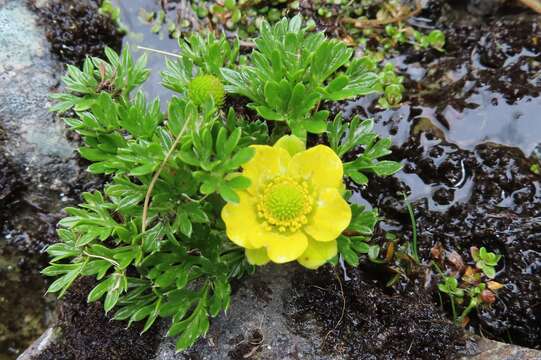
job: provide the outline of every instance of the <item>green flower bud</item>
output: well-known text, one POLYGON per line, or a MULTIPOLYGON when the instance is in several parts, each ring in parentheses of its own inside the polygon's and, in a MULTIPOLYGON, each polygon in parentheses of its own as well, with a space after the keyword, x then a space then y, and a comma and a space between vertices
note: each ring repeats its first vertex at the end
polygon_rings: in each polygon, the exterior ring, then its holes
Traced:
POLYGON ((212 75, 199 75, 192 79, 188 86, 188 97, 192 100, 194 104, 199 105, 203 104, 204 102, 208 100, 209 96, 213 99, 216 106, 218 107, 222 105, 225 97, 225 93, 224 86, 219 78, 212 75))

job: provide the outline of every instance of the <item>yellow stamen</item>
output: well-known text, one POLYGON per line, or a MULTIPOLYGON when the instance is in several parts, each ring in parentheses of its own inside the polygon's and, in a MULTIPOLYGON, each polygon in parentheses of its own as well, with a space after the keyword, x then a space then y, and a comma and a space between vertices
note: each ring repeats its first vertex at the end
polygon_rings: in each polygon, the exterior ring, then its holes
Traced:
POLYGON ((295 179, 288 177, 278 176, 269 182, 264 189, 257 205, 258 215, 272 228, 281 232, 298 230, 301 226, 307 223, 307 219, 306 215, 312 211, 313 205, 313 200, 306 182, 299 179, 295 179))

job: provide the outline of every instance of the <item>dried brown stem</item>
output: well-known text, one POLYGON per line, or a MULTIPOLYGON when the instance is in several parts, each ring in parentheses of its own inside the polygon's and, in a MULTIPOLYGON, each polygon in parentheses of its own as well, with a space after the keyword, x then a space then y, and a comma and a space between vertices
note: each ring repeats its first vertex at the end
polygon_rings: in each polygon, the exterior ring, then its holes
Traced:
MULTIPOLYGON (((366 20, 361 20, 349 17, 342 18, 342 22, 353 25, 354 27, 363 29, 364 28, 372 28, 400 22, 406 20, 411 17, 418 15, 423 9, 421 2, 418 0, 416 3, 416 8, 413 10, 408 12, 402 13, 397 16, 393 18, 381 20, 372 19, 366 20)), ((535 0, 520 0, 523 1, 533 1, 538 2, 535 0)))
POLYGON ((519 0, 520 2, 534 11, 541 14, 541 1, 539 0, 519 0))

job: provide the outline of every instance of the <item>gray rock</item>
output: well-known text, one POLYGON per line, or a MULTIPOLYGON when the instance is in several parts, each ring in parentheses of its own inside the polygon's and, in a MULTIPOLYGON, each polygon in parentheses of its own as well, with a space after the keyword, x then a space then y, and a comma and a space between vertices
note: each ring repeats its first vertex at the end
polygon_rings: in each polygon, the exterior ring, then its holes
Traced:
POLYGON ((483 338, 477 337, 478 352, 474 355, 461 359, 464 360, 503 360, 501 359, 510 360, 541 360, 541 351, 525 348, 518 346, 499 342, 483 338))
MULTIPOLYGON (((186 359, 209 360, 238 359, 256 359, 269 360, 273 359, 294 360, 300 359, 329 360, 341 359, 341 356, 325 353, 319 350, 325 339, 320 335, 326 332, 314 321, 305 322, 305 334, 311 334, 309 338, 300 335, 288 326, 288 311, 285 307, 285 298, 292 292, 290 284, 297 267, 294 263, 283 266, 272 265, 259 268, 255 274, 244 279, 237 291, 233 294, 228 312, 219 316, 211 321, 209 333, 188 352, 175 353, 175 340, 164 336, 154 360, 177 360, 186 359)), ((467 350, 467 355, 460 360, 499 360, 503 359, 530 360, 541 360, 541 352, 514 345, 506 344, 472 335, 469 342, 471 348, 467 350)))
POLYGON ((504 4, 507 0, 470 0, 467 7, 468 11, 469 11, 475 15, 482 16, 490 15, 496 13, 504 4))
MULTIPOLYGON (((288 318, 284 310, 284 298, 290 291, 290 283, 296 268, 294 264, 277 266, 273 265, 258 268, 256 274, 245 278, 237 291, 233 294, 230 309, 225 313, 212 320, 209 332, 204 340, 198 342, 189 352, 175 354, 174 338, 165 338, 159 347, 155 360, 170 360, 185 359, 193 356, 198 359, 213 360, 220 360, 229 358, 288 359, 314 359, 329 360, 338 358, 331 355, 322 355, 315 344, 320 344, 324 341, 320 336, 320 329, 314 330, 311 338, 305 338, 293 333, 287 326, 288 318)), ((312 323, 305 326, 318 326, 312 323)))
POLYGON ((27 180, 29 191, 24 196, 26 201, 48 212, 55 212, 64 207, 60 194, 68 192, 70 187, 80 175, 81 170, 76 162, 74 145, 66 140, 64 123, 47 110, 51 103, 47 95, 59 82, 59 77, 64 71, 62 65, 51 57, 43 29, 36 25, 37 18, 25 5, 23 1, 0 0, 0 66, 0 135, 0 156, 10 158, 17 168, 21 179, 27 180))
POLYGON ((75 151, 76 146, 67 141, 64 123, 47 110, 50 104, 47 94, 59 84, 59 78, 64 72, 63 65, 51 56, 44 29, 38 25, 36 16, 22 0, 0 0, 0 163, 3 167, 0 176, 0 186, 5 185, 0 193, 0 300, 2 307, 10 310, 0 318, 0 339, 7 342, 0 345, 0 358, 18 353, 45 330, 54 316, 50 311, 49 299, 44 298, 46 284, 39 272, 43 265, 39 260, 44 246, 54 239, 54 224, 61 209, 76 200, 79 190, 74 190, 87 175, 85 169, 79 166, 75 151))
POLYGON ((37 339, 20 355, 17 358, 17 360, 31 360, 36 358, 43 352, 57 341, 61 335, 60 329, 52 327, 50 327, 37 339))

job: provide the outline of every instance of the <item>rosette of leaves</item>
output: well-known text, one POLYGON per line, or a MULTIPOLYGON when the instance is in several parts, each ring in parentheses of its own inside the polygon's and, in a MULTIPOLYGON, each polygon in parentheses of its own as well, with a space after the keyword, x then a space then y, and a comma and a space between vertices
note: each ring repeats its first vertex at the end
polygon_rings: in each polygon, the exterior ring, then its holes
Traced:
POLYGON ((295 136, 306 138, 306 132, 319 134, 326 131, 329 111, 317 109, 323 101, 338 101, 383 91, 383 78, 374 59, 368 57, 352 58, 354 51, 341 41, 326 38, 322 32, 309 33, 302 24, 302 16, 298 15, 289 20, 283 19, 271 27, 266 21, 262 23, 259 36, 255 41, 255 50, 250 54, 251 63, 240 66, 237 70, 229 68, 222 69, 222 74, 226 82, 226 91, 248 97, 252 102, 249 106, 265 119, 275 121, 285 122, 295 136))
POLYGON ((110 180, 103 192, 83 193, 83 204, 65 209, 68 216, 60 221, 58 233, 61 242, 47 248, 52 263, 42 271, 45 275, 58 277, 50 286, 49 292, 58 292, 61 297, 79 276, 94 276, 98 282, 88 296, 90 302, 102 300, 106 312, 114 311, 113 319, 144 322, 143 333, 159 318, 171 318, 171 324, 168 335, 178 337, 177 349, 185 349, 207 332, 210 317, 228 308, 230 299, 230 279, 253 270, 245 261, 243 252, 226 239, 218 213, 226 201, 239 201, 235 190, 249 187, 249 181, 237 173, 237 169, 254 155, 248 145, 262 140, 259 134, 261 127, 248 126, 231 111, 226 115, 210 101, 199 108, 187 98, 172 98, 165 114, 161 113, 159 100, 148 101, 142 93, 130 94, 149 76, 142 59, 135 63, 126 48, 120 56, 107 48, 108 61, 92 58, 87 59, 82 70, 70 66, 64 81, 68 92, 52 96, 60 101, 52 110, 62 111, 72 110, 76 117, 65 119, 70 128, 82 136, 85 145, 79 149, 80 155, 93 163, 87 169, 93 174, 109 174, 110 180), (148 214, 145 218, 145 198, 149 193, 155 174, 159 174, 148 200, 148 214))
POLYGON ((183 94, 187 91, 193 79, 199 75, 204 76, 212 76, 221 81, 223 80, 221 72, 221 67, 235 68, 239 59, 239 52, 240 46, 238 40, 230 43, 223 34, 219 39, 213 33, 209 33, 205 36, 194 34, 190 35, 187 39, 179 38, 180 56, 174 60, 166 59, 166 69, 162 74, 162 82, 163 86, 176 92, 183 94))
POLYGON ((496 275, 496 271, 495 269, 499 261, 503 256, 489 251, 484 247, 478 249, 472 246, 471 250, 471 254, 477 268, 481 270, 487 277, 493 279, 496 275))

